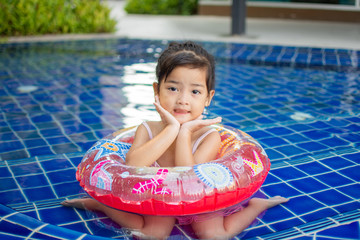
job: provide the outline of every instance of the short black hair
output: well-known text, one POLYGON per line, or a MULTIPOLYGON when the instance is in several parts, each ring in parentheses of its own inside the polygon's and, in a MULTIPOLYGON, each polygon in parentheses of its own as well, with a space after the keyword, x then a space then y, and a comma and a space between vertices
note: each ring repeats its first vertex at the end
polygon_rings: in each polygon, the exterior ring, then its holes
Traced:
POLYGON ((203 47, 196 43, 191 41, 187 41, 182 43, 175 42, 171 42, 168 46, 168 48, 163 51, 158 60, 156 68, 156 75, 158 82, 158 88, 163 80, 165 82, 168 76, 176 67, 181 66, 186 66, 192 68, 204 68, 207 72, 206 77, 206 81, 207 91, 209 92, 215 88, 215 61, 213 56, 206 51, 203 47))

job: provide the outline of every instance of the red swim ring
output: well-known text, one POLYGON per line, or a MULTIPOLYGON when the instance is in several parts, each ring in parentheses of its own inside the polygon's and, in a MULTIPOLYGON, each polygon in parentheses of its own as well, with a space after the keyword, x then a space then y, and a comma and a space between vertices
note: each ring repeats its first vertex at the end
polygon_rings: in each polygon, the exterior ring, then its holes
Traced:
POLYGON ((76 172, 76 177, 80 184, 91 197, 106 205, 117 209, 141 214, 171 216, 179 216, 203 213, 223 209, 241 202, 252 196, 262 185, 270 168, 270 162, 263 148, 249 135, 239 130, 218 125, 213 126, 220 133, 222 141, 217 160, 189 167, 158 168, 154 167, 132 167, 124 164, 125 156, 132 143, 136 127, 129 128, 118 131, 99 141, 86 153, 76 172))

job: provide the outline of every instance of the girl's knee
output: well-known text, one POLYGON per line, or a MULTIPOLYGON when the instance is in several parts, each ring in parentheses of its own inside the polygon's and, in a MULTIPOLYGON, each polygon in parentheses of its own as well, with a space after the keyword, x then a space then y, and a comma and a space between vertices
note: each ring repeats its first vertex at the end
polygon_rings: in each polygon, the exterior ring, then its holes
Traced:
POLYGON ((220 240, 228 239, 227 235, 225 231, 219 231, 219 229, 214 230, 206 229, 208 230, 196 232, 197 237, 200 239, 207 239, 205 240, 212 239, 222 239, 220 240))
POLYGON ((209 222, 208 224, 204 223, 200 223, 194 224, 192 226, 194 231, 199 239, 226 239, 227 234, 223 225, 221 222, 216 224, 209 222))
POLYGON ((165 239, 170 236, 172 230, 175 224, 175 218, 169 217, 165 217, 147 216, 143 219, 145 219, 144 226, 142 230, 142 233, 151 238, 149 239, 165 239))

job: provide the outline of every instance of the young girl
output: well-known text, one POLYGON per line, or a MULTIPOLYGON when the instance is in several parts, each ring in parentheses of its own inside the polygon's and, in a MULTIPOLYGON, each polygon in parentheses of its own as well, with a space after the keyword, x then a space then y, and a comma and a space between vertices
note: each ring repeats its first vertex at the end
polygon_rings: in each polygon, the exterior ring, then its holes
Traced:
MULTIPOLYGON (((158 82, 153 84, 155 99, 154 105, 161 118, 161 121, 145 122, 139 126, 135 134, 134 142, 126 157, 126 164, 133 166, 159 166, 163 167, 188 166, 208 162, 215 159, 221 141, 218 132, 207 126, 221 122, 221 118, 209 119, 204 120, 202 116, 205 107, 209 106, 214 95, 215 75, 215 67, 214 58, 200 46, 192 42, 178 43, 174 42, 162 53, 158 60, 156 71, 158 82)), ((229 238, 243 231, 260 213, 269 208, 288 201, 280 196, 268 199, 253 198, 243 210, 227 216, 208 214, 204 221, 192 221, 192 227, 200 239, 224 239, 229 238)), ((123 227, 139 231, 143 237, 163 239, 170 235, 176 220, 176 217, 164 217, 134 214, 113 209, 90 198, 63 201, 62 205, 92 210, 102 211, 109 217, 123 227)))

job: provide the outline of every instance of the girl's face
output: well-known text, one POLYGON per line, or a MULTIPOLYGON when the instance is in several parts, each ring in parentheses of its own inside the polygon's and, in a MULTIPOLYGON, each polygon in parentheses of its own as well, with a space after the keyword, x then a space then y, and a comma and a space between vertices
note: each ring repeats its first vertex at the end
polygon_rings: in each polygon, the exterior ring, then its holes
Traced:
POLYGON ((158 82, 153 85, 155 94, 159 96, 161 106, 173 115, 178 120, 180 124, 193 120, 200 116, 203 112, 204 108, 210 104, 211 100, 215 92, 213 89, 208 93, 206 82, 206 69, 191 68, 184 66, 178 66, 167 77, 166 81, 162 80, 159 89, 158 87, 158 82))

